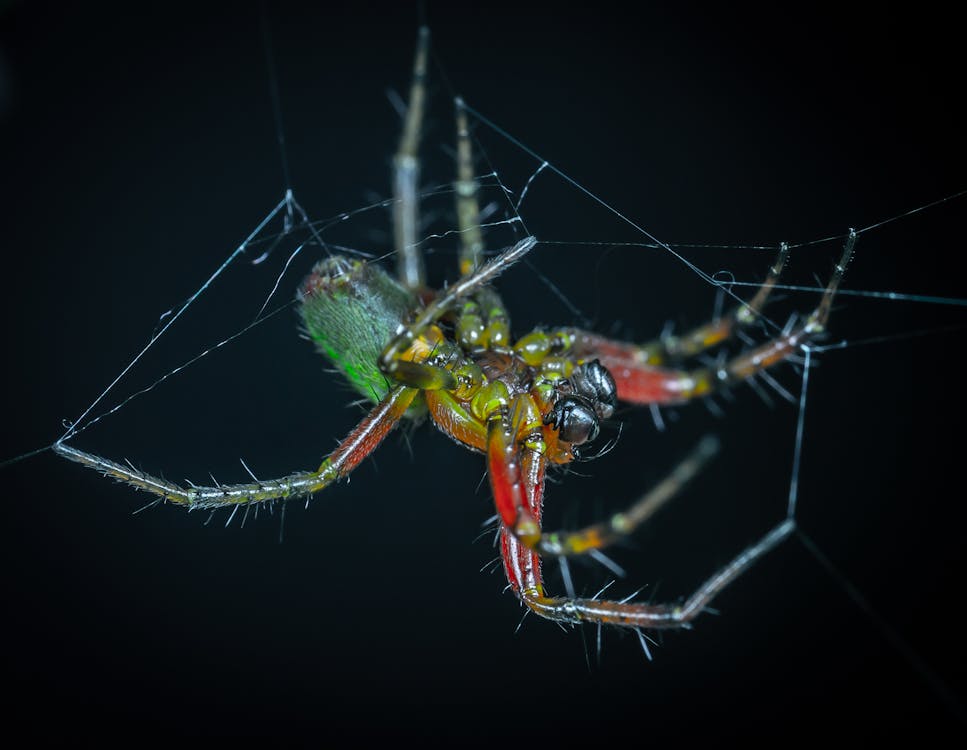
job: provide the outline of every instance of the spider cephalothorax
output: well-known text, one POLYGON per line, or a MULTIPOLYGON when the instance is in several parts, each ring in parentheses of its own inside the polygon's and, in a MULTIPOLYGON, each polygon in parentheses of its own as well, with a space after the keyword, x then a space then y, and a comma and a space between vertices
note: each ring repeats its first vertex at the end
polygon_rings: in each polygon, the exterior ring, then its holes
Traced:
POLYGON ((316 344, 319 351, 342 373, 357 391, 378 403, 393 386, 386 374, 421 387, 425 392, 414 397, 407 414, 422 414, 425 402, 440 429, 471 448, 485 451, 486 420, 491 416, 491 404, 520 399, 541 418, 532 429, 558 447, 550 453, 558 464, 579 456, 577 447, 596 439, 602 420, 611 417, 617 402, 617 388, 613 377, 598 359, 580 362, 567 355, 572 343, 570 335, 535 331, 509 347, 501 330, 495 337, 493 321, 498 318, 501 328, 509 322, 495 291, 485 287, 464 306, 463 314, 433 323, 412 336, 382 371, 377 365, 386 343, 402 328, 406 330, 419 306, 417 297, 377 265, 337 255, 318 262, 299 289, 300 310, 307 334, 316 344), (428 386, 452 382, 452 396, 442 401, 441 389, 428 386), (466 429, 455 432, 451 425, 455 412, 462 414, 466 429), (480 318, 478 298, 490 304, 488 323, 480 318))
POLYGON ((397 279, 372 262, 336 256, 320 261, 297 293, 304 327, 320 351, 373 406, 371 410, 316 470, 241 484, 185 487, 58 441, 53 448, 62 455, 188 509, 232 507, 312 496, 349 474, 402 419, 426 414, 443 434, 484 455, 500 528, 500 548, 510 588, 531 611, 558 622, 590 622, 635 628, 684 627, 722 590, 793 531, 794 521, 786 520, 734 558, 680 604, 659 604, 547 595, 541 571, 541 556, 602 555, 601 550, 634 530, 689 481, 716 450, 714 440, 706 439, 661 482, 623 512, 577 531, 549 532, 541 527, 546 468, 580 459, 579 448, 597 437, 601 422, 613 416, 617 403, 660 405, 698 400, 723 387, 740 383, 790 358, 824 332, 831 305, 857 237, 852 232, 815 311, 770 339, 712 367, 694 364, 698 357, 756 321, 781 271, 788 249, 783 246, 762 287, 749 302, 679 337, 632 344, 571 327, 535 330, 514 341, 508 312, 491 282, 537 246, 536 238, 526 237, 486 260, 465 106, 457 99, 457 176, 455 188, 460 278, 440 291, 427 288, 418 238, 418 144, 424 97, 429 32, 420 32, 409 105, 394 168, 393 216, 397 279))

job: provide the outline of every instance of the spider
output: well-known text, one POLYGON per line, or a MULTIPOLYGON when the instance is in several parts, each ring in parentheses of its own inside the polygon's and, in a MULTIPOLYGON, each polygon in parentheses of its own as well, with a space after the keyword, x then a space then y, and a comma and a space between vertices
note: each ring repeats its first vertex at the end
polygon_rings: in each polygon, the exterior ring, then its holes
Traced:
POLYGON ((549 595, 542 578, 542 559, 588 555, 603 560, 603 549, 630 534, 687 484, 716 453, 717 441, 707 437, 657 485, 626 509, 594 525, 571 531, 545 531, 541 525, 546 469, 597 456, 586 451, 620 403, 665 406, 698 400, 784 362, 824 334, 833 301, 857 239, 852 231, 816 309, 775 337, 714 366, 691 364, 697 356, 719 345, 759 319, 789 253, 784 245, 756 295, 727 313, 679 337, 664 336, 646 343, 626 343, 573 327, 534 330, 514 340, 505 305, 490 282, 532 251, 539 240, 526 236, 486 261, 466 106, 456 99, 456 210, 460 241, 458 281, 441 290, 428 289, 418 240, 419 143, 425 102, 429 33, 424 27, 419 34, 402 136, 393 163, 393 221, 397 279, 373 263, 334 254, 316 264, 297 292, 303 326, 322 354, 344 375, 352 387, 375 405, 316 470, 240 484, 184 487, 118 462, 77 449, 61 439, 53 448, 61 455, 187 509, 239 506, 314 495, 352 472, 401 421, 428 418, 439 430, 470 450, 484 454, 499 525, 499 540, 503 566, 511 589, 528 609, 551 621, 653 629, 687 627, 720 592, 794 531, 795 522, 788 518, 744 550, 680 602, 660 603, 549 595))

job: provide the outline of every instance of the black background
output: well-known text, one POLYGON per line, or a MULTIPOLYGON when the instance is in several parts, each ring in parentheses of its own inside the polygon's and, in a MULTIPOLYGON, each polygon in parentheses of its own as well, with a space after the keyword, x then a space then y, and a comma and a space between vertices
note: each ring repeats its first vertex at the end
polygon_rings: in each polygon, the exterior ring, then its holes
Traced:
MULTIPOLYGON (((281 545, 278 515, 232 522, 158 507, 132 516, 145 498, 45 452, 2 469, 5 661, 12 719, 42 735, 92 732, 304 735, 411 733, 468 740, 657 738, 775 740, 794 736, 928 734, 964 730, 964 651, 959 618, 963 567, 961 307, 842 296, 831 325, 837 338, 885 340, 825 354, 810 374, 798 517, 802 527, 880 616, 868 617, 796 538, 724 594, 692 632, 667 634, 648 664, 634 638, 606 630, 599 664, 592 629, 571 633, 522 614, 498 572, 478 572, 493 556, 489 535, 473 543, 491 509, 481 460, 427 428, 390 440, 349 482, 286 514, 281 545)), ((451 180, 449 100, 453 92, 648 231, 667 242, 770 245, 842 235, 952 194, 966 186, 953 21, 920 5, 914 15, 733 6, 629 11, 604 3, 582 11, 489 3, 458 10, 428 3, 435 58, 425 145, 427 187, 451 180)), ((52 443, 145 344, 161 313, 186 299, 284 195, 259 9, 166 5, 133 13, 104 4, 74 8, 23 3, 0 13, 5 388, 3 458, 52 443)), ((311 468, 361 413, 296 331, 296 315, 286 310, 79 436, 75 443, 176 479, 244 481, 239 455, 262 477, 311 468)), ((694 404, 659 434, 646 410, 625 412, 619 448, 548 488, 550 518, 574 526, 628 502, 709 430, 723 438, 723 453, 692 489, 615 555, 630 575, 612 589, 622 597, 648 582, 659 598, 679 598, 785 513, 797 410, 780 399, 771 408, 745 387, 719 403, 724 418, 694 404)), ((274 3, 267 13, 294 194, 314 219, 330 217, 385 197, 399 123, 384 91, 405 91, 419 12, 414 6, 315 9, 274 3)), ((682 327, 711 315, 716 293, 666 253, 608 243, 643 242, 642 234, 544 170, 521 207, 528 229, 542 239, 596 242, 543 245, 500 283, 520 334, 534 324, 587 323, 601 331, 647 339, 670 320, 682 327), (551 292, 553 283, 588 320, 583 321, 551 292)), ((962 198, 863 235, 845 287, 964 297, 962 198)), ((242 327, 256 314, 290 246, 268 268, 239 263, 94 412, 98 413, 242 327)), ((504 184, 517 191, 540 164, 479 123, 474 129, 504 184)), ((702 269, 756 281, 771 261, 769 251, 688 249, 702 269)), ((376 208, 327 231, 326 240, 385 253, 389 216, 376 208)), ((837 241, 795 252, 788 280, 809 285, 829 273, 837 241)), ((444 238, 429 259, 434 282, 453 277, 452 243, 444 238)), ((591 594, 607 579, 606 570, 575 565, 580 589, 591 594)), ((773 318, 808 309, 816 297, 792 293, 773 318)), ((283 280, 280 304, 312 261, 309 251, 283 280)), ((798 395, 799 376, 783 367, 776 376, 798 395)), ((513 227, 491 233, 492 247, 512 240, 513 227)), ((559 592, 560 578, 549 564, 547 585, 559 592)))

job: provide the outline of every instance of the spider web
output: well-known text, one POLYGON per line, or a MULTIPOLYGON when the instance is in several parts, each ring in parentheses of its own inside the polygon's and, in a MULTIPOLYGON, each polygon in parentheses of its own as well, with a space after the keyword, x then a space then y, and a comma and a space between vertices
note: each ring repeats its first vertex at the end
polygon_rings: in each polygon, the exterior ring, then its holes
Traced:
MULTIPOLYGON (((519 29, 478 18, 474 26, 433 12, 433 107, 424 139, 426 241, 432 281, 452 280, 455 264, 450 222, 449 85, 473 105, 491 250, 510 244, 524 226, 543 241, 528 260, 499 281, 518 334, 535 325, 579 324, 635 340, 700 323, 759 282, 782 239, 794 247, 781 299, 766 311, 776 326, 812 307, 850 226, 863 230, 831 323, 832 336, 805 368, 781 367, 772 384, 740 389, 714 403, 661 412, 627 411, 616 450, 548 487, 550 518, 575 526, 628 503, 708 431, 723 438, 723 453, 700 481, 613 558, 629 572, 608 594, 659 584, 658 598, 677 598, 784 517, 795 491, 799 524, 838 571, 831 577, 792 539, 722 597, 722 616, 702 618, 693 634, 669 636, 653 667, 642 667, 635 640, 606 635, 601 661, 588 677, 582 648, 531 621, 511 640, 519 611, 496 577, 475 575, 490 555, 485 543, 470 544, 489 508, 479 460, 426 430, 389 443, 346 485, 286 518, 286 545, 272 545, 280 526, 262 522, 221 531, 170 511, 129 516, 132 493, 55 462, 16 464, 28 502, 13 527, 33 530, 30 559, 86 558, 80 593, 57 561, 30 581, 107 612, 112 598, 132 605, 120 619, 133 633, 111 644, 108 672, 128 674, 120 662, 159 625, 178 642, 223 629, 231 611, 255 627, 249 606, 292 614, 295 641, 329 640, 324 652, 349 651, 392 686, 414 669, 445 676, 448 654, 480 682, 452 676, 470 696, 483 695, 504 673, 487 670, 489 641, 586 685, 556 702, 617 713, 635 706, 631 691, 684 717, 691 711, 729 717, 733 729, 822 711, 837 717, 836 695, 860 692, 906 705, 911 716, 949 723, 962 685, 955 632, 934 614, 963 564, 955 496, 957 439, 941 438, 937 425, 963 423, 955 354, 963 342, 964 288, 949 259, 962 238, 963 159, 952 117, 938 102, 944 78, 939 54, 899 78, 870 72, 861 58, 888 49, 886 41, 849 44, 813 18, 799 19, 823 44, 799 35, 780 44, 757 35, 724 50, 713 25, 656 17, 679 45, 591 45, 596 54, 574 56, 579 36, 566 23, 518 17, 519 29), (820 700, 810 690, 833 672, 845 686, 820 700), (782 687, 767 704, 753 685, 781 678, 771 662, 781 665, 782 687), (878 615, 866 617, 843 583, 849 581, 878 615), (208 618, 196 630, 170 614, 192 612, 208 618), (838 60, 808 74, 810 55, 838 60), (725 85, 753 70, 761 74, 744 85, 725 85), (198 604, 205 590, 219 599, 217 607, 198 604), (694 680, 718 688, 694 694, 694 680), (423 589, 461 592, 426 598, 423 589), (399 655, 406 642, 420 658, 399 655)), ((282 128, 275 122, 262 56, 244 52, 257 38, 257 20, 220 42, 233 52, 164 74, 153 61, 95 91, 92 108, 106 134, 39 137, 25 171, 35 182, 17 246, 43 248, 9 257, 10 279, 32 279, 29 302, 14 292, 3 313, 23 376, 15 392, 27 407, 9 455, 50 441, 52 418, 73 417, 152 340, 133 368, 76 426, 123 406, 77 438, 82 446, 178 479, 244 480, 239 455, 262 477, 310 467, 359 417, 351 397, 295 334, 290 291, 321 251, 315 243, 381 258, 389 247, 385 190, 398 121, 381 94, 387 85, 405 92, 415 23, 408 16, 372 50, 349 49, 289 9, 270 18, 282 128), (102 192, 64 202, 65 191, 83 192, 89 175, 104 175, 102 192), (287 179, 272 143, 283 132, 287 179)), ((613 576, 606 568, 571 565, 577 588, 591 594, 613 576)), ((236 639, 206 639, 196 658, 221 666, 236 639)), ((333 667, 351 686, 339 700, 352 704, 367 682, 350 674, 346 659, 333 667)), ((271 674, 279 665, 253 647, 245 654, 254 671, 271 674)), ((215 32, 203 26, 176 36, 190 50, 215 32)), ((338 33, 363 39, 362 20, 345 18, 338 33)), ((134 662, 160 663, 168 652, 153 645, 134 662)), ((73 611, 79 633, 93 632, 96 620, 73 611)), ((604 23, 593 39, 627 38, 604 23)), ((56 652, 70 665, 84 660, 67 648, 56 652)), ((563 589, 557 571, 548 566, 549 587, 563 589)), ((98 30, 86 27, 88 51, 98 30)))

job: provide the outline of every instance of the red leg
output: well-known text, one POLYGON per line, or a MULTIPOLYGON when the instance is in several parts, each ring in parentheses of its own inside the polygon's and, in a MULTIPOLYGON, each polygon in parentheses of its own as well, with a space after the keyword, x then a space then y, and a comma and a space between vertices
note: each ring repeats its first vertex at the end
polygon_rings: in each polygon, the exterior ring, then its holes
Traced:
POLYGON ((316 472, 295 473, 278 479, 260 480, 245 484, 223 485, 214 487, 194 486, 186 488, 167 480, 138 471, 131 466, 79 450, 63 442, 55 443, 54 450, 60 455, 93 468, 108 476, 159 496, 163 500, 192 509, 235 506, 300 496, 308 496, 320 491, 333 482, 346 476, 366 457, 373 451, 396 425, 412 403, 417 391, 407 387, 398 387, 387 394, 322 463, 316 472))
POLYGON ((779 278, 788 256, 789 249, 787 243, 781 243, 778 255, 769 271, 768 275, 752 299, 747 302, 742 302, 725 314, 681 335, 664 335, 658 339, 643 344, 639 347, 648 364, 668 367, 716 346, 735 335, 738 330, 753 323, 758 320, 779 278))
MULTIPOLYGON (((754 544, 748 547, 706 581, 681 604, 647 604, 634 602, 579 598, 550 597, 545 593, 541 568, 541 559, 538 553, 524 545, 507 525, 501 528, 501 550, 505 572, 512 589, 526 606, 540 616, 556 621, 576 624, 586 622, 633 628, 672 628, 685 627, 706 608, 717 595, 750 568, 760 558, 773 549, 793 532, 795 525, 790 519, 774 528, 754 544)), ((517 455, 518 470, 513 475, 519 481, 529 515, 539 524, 543 500, 545 459, 538 451, 524 450, 517 455)))
POLYGON ((652 358, 648 349, 639 345, 613 340, 586 331, 570 330, 574 355, 582 359, 598 359, 611 373, 615 380, 619 399, 630 403, 663 405, 677 403, 704 396, 721 387, 736 384, 786 360, 825 332, 833 300, 856 242, 856 234, 851 230, 840 259, 817 307, 806 319, 773 339, 733 358, 720 367, 685 370, 660 367, 651 363, 652 358))
MULTIPOLYGON (((544 597, 544 592, 541 571, 541 559, 537 552, 526 547, 505 524, 501 530, 500 538, 501 550, 505 572, 512 589, 525 603, 531 599, 544 597)), ((525 451, 521 456, 521 469, 520 476, 524 486, 527 510, 539 525, 541 517, 546 462, 542 454, 535 451, 525 451)))
MULTIPOLYGON (((634 628, 667 628, 684 627, 707 607, 714 597, 751 567, 754 562, 776 546, 794 530, 793 521, 785 521, 745 550, 705 582, 681 604, 646 604, 634 602, 547 596, 542 578, 540 550, 542 543, 541 523, 546 457, 541 432, 530 429, 529 412, 519 400, 510 408, 495 412, 488 426, 488 472, 502 528, 500 542, 505 572, 511 587, 525 605, 540 616, 560 622, 577 623, 588 622, 634 628)), ((624 516, 642 521, 669 496, 672 490, 663 483, 624 516)), ((704 444, 687 460, 669 478, 670 487, 676 487, 693 475, 712 449, 704 444)), ((602 544, 589 545, 588 550, 607 542, 607 534, 600 534, 602 544)), ((586 534, 577 531, 573 538, 583 539, 586 534)))

